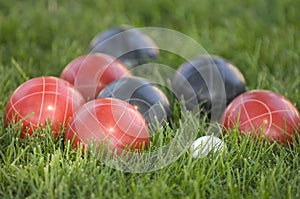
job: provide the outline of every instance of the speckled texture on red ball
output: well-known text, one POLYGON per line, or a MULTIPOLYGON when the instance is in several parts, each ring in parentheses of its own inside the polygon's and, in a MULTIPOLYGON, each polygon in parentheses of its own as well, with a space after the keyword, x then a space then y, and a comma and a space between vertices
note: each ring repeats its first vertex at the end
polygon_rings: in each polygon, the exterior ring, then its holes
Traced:
POLYGON ((148 148, 149 144, 149 136, 148 127, 145 120, 139 111, 137 110, 131 105, 123 100, 111 98, 100 98, 89 102, 82 106, 78 112, 74 116, 67 127, 65 135, 65 141, 71 140, 73 147, 78 147, 81 142, 84 148, 88 148, 88 144, 104 145, 108 151, 109 150, 114 153, 121 154, 125 147, 131 150, 136 149, 141 151, 143 147, 148 148))
POLYGON ((108 84, 122 77, 131 75, 126 66, 121 62, 114 57, 105 54, 99 53, 94 53, 80 56, 71 61, 64 69, 61 74, 61 78, 65 80, 74 85, 74 86, 83 96, 87 101, 95 99, 97 94, 108 84))
POLYGON ((225 128, 225 133, 229 130, 236 128, 243 134, 248 133, 258 136, 262 135, 271 141, 278 141, 283 144, 290 143, 295 135, 300 130, 300 120, 299 113, 295 106, 287 99, 281 95, 272 91, 262 90, 253 90, 240 95, 231 102, 223 114, 221 121, 225 128))
POLYGON ((52 129, 56 138, 58 135, 57 133, 66 125, 70 118, 77 109, 84 104, 84 100, 80 93, 70 84, 66 81, 55 77, 44 76, 31 79, 25 82, 14 91, 6 105, 5 120, 6 125, 12 124, 18 122, 22 122, 22 126, 23 130, 20 137, 24 138, 27 132, 31 135, 35 129, 43 125, 48 121, 52 124, 52 129))

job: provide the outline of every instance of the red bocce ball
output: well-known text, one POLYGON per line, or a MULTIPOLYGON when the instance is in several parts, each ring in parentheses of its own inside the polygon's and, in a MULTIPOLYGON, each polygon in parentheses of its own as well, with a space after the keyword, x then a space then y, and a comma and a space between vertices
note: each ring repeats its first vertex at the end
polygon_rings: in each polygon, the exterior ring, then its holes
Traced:
POLYGON ((300 129, 300 120, 299 113, 296 108, 288 99, 277 93, 265 90, 253 90, 240 95, 231 102, 223 114, 221 121, 225 128, 225 132, 237 128, 242 134, 249 133, 258 137, 263 136, 272 141, 278 141, 282 144, 292 143, 293 139, 300 129))
POLYGON ((114 57, 106 54, 98 53, 83 55, 71 61, 64 69, 61 74, 61 78, 66 80, 75 86, 76 89, 80 91, 83 96, 87 101, 95 99, 98 94, 105 86, 113 81, 125 76, 132 76, 124 64, 114 57))
POLYGON ((79 144, 82 143, 84 149, 87 149, 89 144, 103 145, 107 151, 120 155, 124 149, 135 150, 141 151, 143 147, 147 149, 149 145, 149 134, 147 125, 145 120, 139 111, 137 110, 131 105, 123 100, 111 98, 101 98, 99 99, 93 100, 87 103, 78 110, 68 125, 66 131, 64 139, 66 141, 70 140, 73 147, 78 148, 79 144))
POLYGON ((32 135, 33 131, 39 127, 46 125, 48 120, 52 125, 52 129, 55 137, 57 138, 61 128, 65 126, 75 111, 84 104, 84 100, 80 93, 74 89, 74 87, 66 81, 55 77, 49 77, 45 76, 31 79, 19 86, 14 92, 7 103, 5 113, 5 120, 6 126, 11 125, 18 122, 22 122, 22 130, 21 137, 24 138, 26 134, 32 135))

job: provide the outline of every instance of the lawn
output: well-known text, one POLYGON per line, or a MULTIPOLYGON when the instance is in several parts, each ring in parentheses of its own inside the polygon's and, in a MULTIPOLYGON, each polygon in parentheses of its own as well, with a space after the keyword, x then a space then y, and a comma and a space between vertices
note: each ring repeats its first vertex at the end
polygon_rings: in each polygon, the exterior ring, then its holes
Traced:
MULTIPOLYGON (((62 139, 56 141, 50 136, 45 136, 39 139, 22 140, 18 137, 16 128, 5 128, 3 115, 6 103, 13 91, 22 83, 31 78, 44 75, 59 76, 64 67, 73 59, 88 52, 89 43, 94 36, 103 30, 123 24, 139 27, 159 27, 171 29, 183 33, 198 42, 210 54, 218 55, 227 59, 237 66, 244 75, 247 83, 247 89, 267 89, 280 93, 291 100, 300 111, 300 21, 300 0, 276 0, 272 1, 246 0, 239 3, 233 0, 225 1, 196 0, 182 1, 153 1, 149 0, 115 1, 51 0, 33 1, 1 0, 0 5, 0 154, 0 198, 277 198, 300 198, 300 144, 295 144, 293 148, 278 145, 258 143, 249 138, 239 139, 238 132, 234 131, 222 138, 227 147, 224 153, 210 154, 206 157, 194 160, 187 150, 177 160, 167 166, 155 171, 144 173, 126 173, 107 166, 92 155, 85 155, 64 145, 62 139)), ((175 68, 182 64, 176 59, 162 58, 162 62, 175 68)), ((205 135, 205 123, 200 120, 200 126, 193 127, 198 136, 205 135)), ((51 132, 50 128, 45 128, 44 132, 51 132)), ((191 118, 197 123, 197 118, 191 118)))

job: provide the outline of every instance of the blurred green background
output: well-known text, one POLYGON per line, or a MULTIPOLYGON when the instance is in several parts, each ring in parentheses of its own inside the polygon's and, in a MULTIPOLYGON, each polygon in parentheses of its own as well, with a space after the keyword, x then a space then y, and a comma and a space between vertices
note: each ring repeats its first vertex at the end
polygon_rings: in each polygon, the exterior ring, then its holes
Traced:
POLYGON ((282 92, 295 91, 296 88, 286 86, 296 79, 295 73, 299 72, 299 58, 299 1, 289 0, 282 1, 278 0, 272 1, 248 0, 239 2, 233 1, 220 2, 216 1, 199 1, 195 0, 183 1, 152 1, 148 0, 142 1, 135 0, 129 1, 59 1, 55 0, 33 1, 0 1, 0 45, 1 55, 0 60, 3 65, 10 65, 12 58, 17 61, 29 77, 41 75, 58 75, 67 63, 77 56, 87 53, 89 43, 96 34, 107 29, 123 24, 139 27, 160 27, 169 28, 184 33, 197 41, 211 54, 217 54, 231 61, 244 73, 250 88, 262 87, 275 89, 282 92))

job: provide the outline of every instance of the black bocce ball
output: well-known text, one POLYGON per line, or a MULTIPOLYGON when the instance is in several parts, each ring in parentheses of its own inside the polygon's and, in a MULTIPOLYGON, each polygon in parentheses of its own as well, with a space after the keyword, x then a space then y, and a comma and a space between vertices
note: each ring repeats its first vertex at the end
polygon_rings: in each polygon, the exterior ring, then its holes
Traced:
POLYGON ((128 66, 130 67, 147 63, 151 60, 157 59, 159 55, 159 51, 157 46, 154 42, 149 36, 142 32, 138 29, 127 26, 114 27, 116 28, 109 29, 101 33, 94 37, 90 44, 90 53, 98 52, 108 54, 118 58, 128 66))
POLYGON ((157 121, 163 125, 172 118, 172 113, 170 104, 168 99, 162 90, 156 85, 143 78, 133 76, 131 77, 125 77, 115 81, 106 86, 103 90, 99 93, 98 98, 103 98, 108 97, 121 99, 127 102, 132 105, 141 112, 145 119, 148 124, 153 124, 157 121))
POLYGON ((225 108, 233 99, 246 90, 246 84, 243 75, 238 68, 221 57, 215 56, 202 55, 182 64, 178 69, 172 80, 172 87, 174 92, 178 99, 184 99, 187 109, 192 110, 200 105, 206 111, 211 111, 213 103, 221 106, 218 109, 220 115, 225 108))

